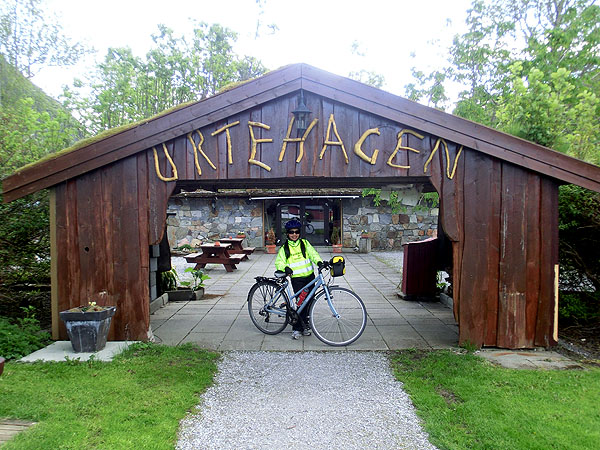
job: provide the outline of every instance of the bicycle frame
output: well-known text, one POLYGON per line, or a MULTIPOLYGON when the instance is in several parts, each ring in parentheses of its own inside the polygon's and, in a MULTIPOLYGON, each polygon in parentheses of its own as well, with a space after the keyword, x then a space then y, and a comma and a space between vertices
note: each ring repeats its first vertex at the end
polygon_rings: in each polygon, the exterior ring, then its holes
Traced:
POLYGON ((285 311, 282 309, 275 306, 285 290, 287 290, 289 302, 286 305, 292 309, 291 305, 292 299, 297 299, 301 292, 306 289, 310 289, 310 290, 300 307, 296 309, 296 313, 300 313, 310 302, 315 296, 318 289, 322 286, 329 306, 335 318, 340 318, 332 303, 329 291, 329 286, 325 281, 322 272, 318 270, 318 275, 300 291, 296 293, 292 293, 291 282, 286 278, 285 282, 278 288, 268 305, 265 306, 265 310, 270 313, 274 313, 284 315, 285 311))

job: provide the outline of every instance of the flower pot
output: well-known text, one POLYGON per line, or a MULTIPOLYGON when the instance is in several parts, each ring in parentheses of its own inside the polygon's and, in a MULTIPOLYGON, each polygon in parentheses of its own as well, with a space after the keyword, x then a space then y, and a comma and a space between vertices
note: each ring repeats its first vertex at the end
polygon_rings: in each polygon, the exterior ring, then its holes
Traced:
POLYGON ((332 244, 333 253, 342 253, 342 244, 332 244))
POLYGON ((67 311, 63 311, 59 313, 61 319, 65 324, 74 352, 96 352, 102 350, 106 346, 107 338, 112 318, 116 311, 116 307, 112 306, 100 311, 75 312, 67 311))
POLYGON ((3 372, 5 360, 5 358, 1 357, 0 358, 0 376, 3 372))
POLYGON ((275 254, 276 252, 276 245, 272 244, 267 244, 266 247, 267 253, 270 254, 275 254))
POLYGON ((204 287, 200 287, 199 289, 193 290, 186 288, 179 288, 176 290, 166 291, 168 298, 168 302, 182 301, 199 300, 203 297, 204 293, 204 287))

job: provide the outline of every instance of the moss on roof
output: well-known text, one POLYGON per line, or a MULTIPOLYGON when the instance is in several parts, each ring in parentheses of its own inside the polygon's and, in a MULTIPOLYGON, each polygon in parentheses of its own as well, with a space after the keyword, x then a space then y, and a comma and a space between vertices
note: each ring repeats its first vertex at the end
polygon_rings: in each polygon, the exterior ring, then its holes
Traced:
POLYGON ((177 105, 161 112, 151 117, 117 127, 105 130, 94 136, 80 140, 73 145, 57 152, 49 154, 37 161, 28 164, 18 169, 14 174, 17 174, 32 167, 45 162, 56 159, 73 152, 90 146, 96 143, 141 125, 143 125, 177 110, 182 109, 193 104, 201 102, 203 100, 197 101, 195 100, 177 105))
POLYGON ((165 110, 153 116, 141 120, 100 132, 100 133, 94 136, 80 140, 73 145, 57 152, 49 154, 37 161, 33 162, 21 167, 12 174, 15 175, 39 164, 56 159, 60 158, 68 154, 82 149, 118 134, 134 128, 138 126, 146 124, 154 120, 173 112, 204 101, 208 99, 229 91, 274 71, 268 71, 261 76, 242 81, 231 83, 225 86, 214 95, 205 99, 189 101, 165 110))

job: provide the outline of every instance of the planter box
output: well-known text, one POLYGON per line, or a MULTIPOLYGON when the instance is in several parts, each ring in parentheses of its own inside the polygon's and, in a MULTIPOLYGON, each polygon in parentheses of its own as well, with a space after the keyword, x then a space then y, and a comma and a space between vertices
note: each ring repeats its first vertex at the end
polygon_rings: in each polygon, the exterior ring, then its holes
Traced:
POLYGON ((275 254, 276 252, 276 245, 268 244, 266 246, 267 253, 270 254, 275 254))
POLYGON ((168 296, 168 302, 182 301, 186 301, 199 300, 203 298, 204 292, 204 286, 194 291, 190 289, 180 289, 169 291, 165 291, 168 296))
POLYGON ((61 319, 65 324, 74 352, 96 352, 102 350, 106 346, 107 338, 112 318, 117 310, 114 306, 101 311, 77 312, 63 311, 59 313, 61 319))
POLYGON ((342 244, 334 244, 333 243, 332 248, 333 253, 342 253, 342 244))

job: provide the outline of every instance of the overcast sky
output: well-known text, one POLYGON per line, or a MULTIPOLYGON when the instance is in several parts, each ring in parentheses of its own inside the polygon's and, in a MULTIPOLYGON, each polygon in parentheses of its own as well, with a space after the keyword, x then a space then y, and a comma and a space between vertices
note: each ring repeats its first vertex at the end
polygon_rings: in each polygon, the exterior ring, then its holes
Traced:
MULTIPOLYGON (((95 58, 102 61, 108 47, 130 47, 137 56, 143 56, 152 45, 151 34, 157 32, 157 24, 162 23, 175 30, 176 35, 187 33, 193 28, 189 18, 210 23, 219 23, 238 33, 239 37, 235 49, 238 54, 253 56, 261 60, 267 68, 273 69, 292 63, 303 62, 343 76, 362 69, 376 72, 386 77, 383 89, 398 95, 403 95, 404 85, 410 82, 410 67, 415 66, 421 69, 436 68, 444 64, 447 49, 451 42, 453 35, 465 29, 464 20, 471 0, 423 0, 419 1, 397 0, 308 0, 298 1, 276 0, 261 0, 262 7, 254 0, 104 0, 97 2, 78 0, 46 0, 46 11, 57 15, 67 33, 72 39, 94 47, 98 52, 95 58), (364 56, 353 54, 352 49, 354 41, 364 56), (279 30, 272 34, 266 25, 276 24, 279 30), (263 24, 256 38, 257 22, 263 24)), ((46 69, 32 80, 48 93, 55 96, 62 92, 61 86, 72 81, 74 76, 84 77, 93 65, 91 58, 87 64, 66 70, 46 69)))

